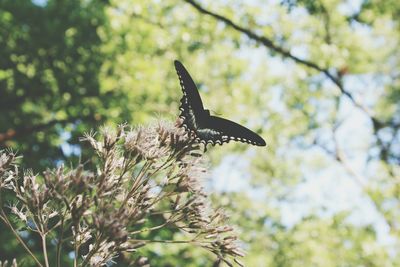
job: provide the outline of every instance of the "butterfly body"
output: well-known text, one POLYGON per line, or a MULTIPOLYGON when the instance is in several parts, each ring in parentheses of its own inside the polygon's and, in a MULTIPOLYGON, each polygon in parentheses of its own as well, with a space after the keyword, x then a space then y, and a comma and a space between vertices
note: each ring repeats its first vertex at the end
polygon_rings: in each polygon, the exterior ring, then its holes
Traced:
POLYGON ((182 64, 176 60, 175 62, 175 66, 180 82, 182 88, 183 96, 181 100, 180 111, 180 117, 182 120, 182 125, 196 141, 205 144, 205 150, 208 143, 212 145, 227 143, 232 140, 238 141, 260 146, 265 146, 266 144, 262 137, 250 130, 232 121, 218 117, 210 115, 210 111, 204 108, 197 87, 188 72, 182 64))

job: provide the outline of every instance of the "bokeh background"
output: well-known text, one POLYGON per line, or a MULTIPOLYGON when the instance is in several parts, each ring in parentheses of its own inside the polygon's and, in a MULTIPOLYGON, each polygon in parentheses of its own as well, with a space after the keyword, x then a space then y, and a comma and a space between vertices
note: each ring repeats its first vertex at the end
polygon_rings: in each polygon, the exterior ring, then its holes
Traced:
MULTIPOLYGON (((101 125, 127 122, 134 126, 148 123, 159 117, 175 121, 182 92, 173 65, 173 59, 181 59, 197 83, 204 103, 213 113, 238 122, 256 131, 266 139, 268 147, 253 147, 243 144, 230 144, 208 150, 211 172, 205 186, 212 195, 215 205, 224 207, 243 242, 247 255, 242 261, 249 266, 400 266, 400 48, 400 2, 395 0, 212 0, 107 0, 0 0, 0 148, 13 148, 23 155, 22 165, 37 172, 62 164, 73 165, 84 159, 88 149, 78 139, 84 133, 101 125)), ((148 256, 151 266, 214 266, 214 257, 198 247, 158 244, 116 260, 118 266, 125 266, 128 257, 148 256)), ((0 225, 0 260, 16 258, 25 266, 34 266, 2 223, 0 225)), ((32 236, 25 236, 31 246, 40 249, 39 241, 32 236)), ((181 233, 164 230, 159 236, 178 237, 181 233)))

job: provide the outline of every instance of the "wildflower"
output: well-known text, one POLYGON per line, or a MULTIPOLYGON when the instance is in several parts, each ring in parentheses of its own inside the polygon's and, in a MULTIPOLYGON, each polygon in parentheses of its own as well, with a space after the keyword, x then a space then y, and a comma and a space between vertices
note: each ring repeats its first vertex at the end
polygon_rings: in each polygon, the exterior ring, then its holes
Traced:
MULTIPOLYGON (((0 153, 0 190, 9 189, 20 200, 9 207, 16 219, 25 224, 29 230, 40 236, 44 245, 42 258, 48 262, 46 248, 54 243, 45 244, 49 236, 57 240, 58 262, 62 253, 73 253, 74 266, 104 266, 111 263, 122 252, 141 253, 138 249, 153 242, 168 243, 173 242, 195 244, 214 253, 218 259, 232 266, 233 262, 239 263, 236 258, 243 256, 232 227, 225 225, 225 216, 221 211, 213 208, 202 186, 207 169, 198 145, 188 137, 184 130, 164 121, 148 126, 128 130, 125 124, 115 128, 102 127, 97 135, 93 132, 86 134, 82 141, 88 142, 98 157, 93 163, 95 170, 87 170, 82 163, 69 171, 64 165, 54 170, 47 170, 41 175, 27 171, 20 177, 15 161, 15 154, 0 153), (154 240, 143 238, 142 234, 150 232, 152 237, 157 236, 157 232, 172 225, 186 235, 186 240, 153 238, 154 240), (156 221, 154 215, 160 215, 156 221)), ((135 262, 135 266, 148 266, 148 259, 140 256, 135 262)), ((40 262, 24 243, 24 247, 40 266, 40 262)), ((10 222, 3 218, 7 225, 13 228, 10 222)))

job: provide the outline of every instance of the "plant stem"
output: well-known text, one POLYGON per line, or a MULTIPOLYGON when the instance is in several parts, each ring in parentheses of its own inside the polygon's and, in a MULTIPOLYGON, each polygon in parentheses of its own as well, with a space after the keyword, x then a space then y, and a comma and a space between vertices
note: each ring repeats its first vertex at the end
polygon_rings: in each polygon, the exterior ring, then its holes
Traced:
POLYGON ((1 214, 0 218, 4 221, 6 225, 10 228, 17 239, 21 244, 24 248, 31 256, 35 261, 38 266, 43 267, 43 266, 40 262, 35 256, 31 250, 30 250, 22 239, 17 232, 12 226, 3 210, 1 208, 0 210, 1 214))
POLYGON ((48 257, 47 253, 46 240, 46 234, 42 234, 41 236, 43 249, 43 253, 45 261, 45 266, 48 267, 49 267, 48 257))
POLYGON ((157 230, 165 226, 170 223, 171 223, 171 221, 173 220, 169 219, 167 221, 162 224, 160 224, 160 225, 149 228, 145 228, 140 230, 131 232, 130 234, 133 235, 145 232, 157 230))
POLYGON ((57 263, 57 267, 60 267, 61 265, 61 250, 64 231, 64 214, 61 219, 61 227, 60 232, 61 230, 60 236, 58 240, 56 252, 57 263))
POLYGON ((141 239, 134 240, 136 239, 132 239, 129 241, 137 241, 151 243, 161 243, 178 244, 194 244, 203 246, 203 244, 210 244, 213 242, 209 241, 205 241, 187 240, 155 240, 147 239, 139 240, 141 239))
POLYGON ((78 230, 75 224, 75 233, 73 234, 74 238, 74 267, 77 267, 78 252, 77 237, 76 239, 78 232, 78 230))
POLYGON ((147 170, 148 166, 150 166, 150 165, 147 161, 142 167, 133 184, 131 189, 123 201, 119 209, 119 212, 122 212, 125 207, 125 205, 129 199, 135 191, 140 184, 140 182, 142 178, 145 174, 147 170))

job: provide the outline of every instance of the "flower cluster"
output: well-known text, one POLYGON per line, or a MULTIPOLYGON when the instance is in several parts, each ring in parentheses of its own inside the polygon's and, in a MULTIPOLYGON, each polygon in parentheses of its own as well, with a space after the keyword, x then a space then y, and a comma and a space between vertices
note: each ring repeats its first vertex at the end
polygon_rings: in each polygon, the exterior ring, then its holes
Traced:
MULTIPOLYGON (((0 198, 2 190, 12 190, 19 201, 8 206, 12 214, 20 221, 24 223, 26 229, 39 235, 42 241, 44 262, 40 262, 20 237, 9 219, 2 202, 0 217, 14 233, 23 246, 39 266, 60 266, 61 255, 66 254, 73 255, 74 266, 103 266, 112 262, 113 258, 123 252, 139 253, 137 249, 153 242, 194 244, 204 248, 217 255, 218 259, 232 266, 243 253, 238 246, 231 227, 225 225, 225 217, 222 211, 213 209, 201 185, 206 172, 204 161, 198 144, 188 137, 183 129, 160 120, 152 126, 130 129, 124 124, 117 128, 103 127, 98 134, 86 134, 82 140, 90 144, 97 156, 93 161, 69 170, 62 166, 54 170, 49 170, 40 175, 27 172, 20 174, 16 164, 16 156, 9 152, 2 152, 0 156, 0 198), (185 232, 186 240, 151 240, 143 238, 146 233, 158 231, 169 226, 185 232), (55 244, 57 253, 57 263, 49 263, 46 248, 55 244), (160 216, 164 220, 157 225, 150 224, 153 216, 160 216), (57 242, 47 242, 50 235, 56 237, 57 242)), ((147 264, 148 259, 140 257, 135 264, 147 264)))

